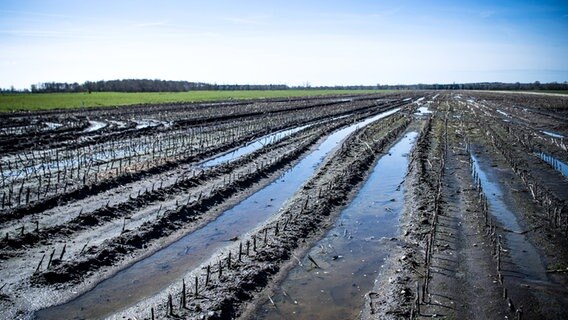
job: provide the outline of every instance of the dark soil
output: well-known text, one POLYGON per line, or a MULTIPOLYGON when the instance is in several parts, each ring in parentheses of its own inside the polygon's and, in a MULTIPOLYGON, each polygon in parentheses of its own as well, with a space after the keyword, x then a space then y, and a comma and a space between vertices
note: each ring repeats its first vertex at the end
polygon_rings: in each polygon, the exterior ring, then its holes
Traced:
MULTIPOLYGON (((444 103, 438 103, 430 125, 426 126, 415 148, 407 184, 408 198, 401 234, 405 244, 394 253, 374 292, 368 296, 369 307, 365 307, 364 318, 387 319, 407 318, 486 319, 510 318, 535 319, 563 319, 568 315, 567 274, 563 269, 568 259, 566 231, 559 227, 563 220, 551 221, 546 213, 550 205, 542 199, 558 203, 566 203, 566 180, 530 154, 533 143, 504 145, 491 134, 502 134, 506 141, 517 141, 514 132, 529 130, 532 125, 545 126, 563 119, 548 116, 550 106, 544 105, 531 115, 529 125, 514 125, 524 121, 514 117, 504 125, 494 107, 513 115, 525 112, 510 105, 517 102, 508 101, 506 95, 501 95, 500 105, 484 102, 477 96, 467 98, 448 94, 444 103), (500 182, 507 206, 511 208, 523 229, 513 231, 492 220, 489 227, 484 214, 484 202, 471 172, 469 152, 475 148, 477 156, 495 180, 500 182), (524 250, 518 245, 502 241, 499 257, 495 252, 495 242, 508 232, 521 232, 530 244, 536 247, 542 261, 549 271, 545 280, 535 281, 531 275, 523 273, 511 257, 515 249, 522 257, 524 250), (531 194, 522 179, 524 174, 541 183, 540 188, 546 190, 535 194, 537 199, 531 199, 531 194), (469 113, 473 104, 486 111, 473 115, 469 113), (523 160, 512 164, 506 157, 523 160), (432 243, 431 230, 435 231, 432 243)), ((554 149, 558 146, 541 142, 540 147, 554 149)), ((497 95, 479 95, 493 98, 497 95)), ((492 213, 489 206, 490 221, 492 213)))
POLYGON ((114 318, 165 318, 215 319, 254 318, 255 308, 270 298, 270 292, 332 224, 343 206, 349 203, 377 159, 410 126, 421 131, 412 153, 404 185, 406 192, 400 235, 389 242, 393 249, 365 302, 361 307, 363 319, 439 318, 450 319, 567 319, 568 311, 568 179, 533 154, 541 151, 567 163, 568 159, 566 140, 549 134, 568 136, 568 97, 487 92, 406 92, 385 96, 328 97, 313 99, 271 100, 60 111, 1 115, 0 122, 2 189, 0 256, 0 315, 5 318, 30 318, 35 310, 73 299, 109 276, 204 225, 241 200, 266 185, 310 151, 331 131, 375 113, 402 106, 404 110, 359 130, 343 141, 278 213, 251 232, 230 240, 220 252, 212 252, 209 260, 154 297, 150 297, 125 310, 115 310, 114 318), (316 124, 235 161, 210 168, 200 168, 199 162, 274 131, 309 124, 316 124), (497 221, 497 209, 487 204, 488 195, 472 170, 471 155, 475 156, 480 167, 501 190, 503 201, 518 223, 519 231, 497 221), (108 160, 82 163, 69 169, 45 165, 62 156, 78 162, 88 152, 108 153, 108 160), (121 159, 112 148, 152 151, 121 159), (542 267, 544 276, 523 271, 525 263, 542 267), (95 121, 106 122, 106 127, 90 132, 85 130, 95 121), (413 115, 418 106, 427 106, 433 114, 413 115), (139 127, 143 119, 154 119, 159 125, 139 127), (13 177, 3 178, 18 166, 26 168, 13 177), (530 262, 522 259, 529 251, 536 254, 530 262), (524 241, 514 242, 513 234, 524 241))

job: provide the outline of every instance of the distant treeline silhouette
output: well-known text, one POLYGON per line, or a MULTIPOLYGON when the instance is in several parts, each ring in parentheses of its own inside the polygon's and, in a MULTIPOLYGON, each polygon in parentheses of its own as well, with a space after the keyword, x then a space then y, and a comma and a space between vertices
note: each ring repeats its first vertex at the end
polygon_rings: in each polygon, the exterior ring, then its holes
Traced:
POLYGON ((83 83, 48 82, 40 83, 31 86, 31 90, 2 89, 1 92, 22 92, 43 93, 68 92, 180 92, 199 90, 289 90, 293 89, 320 90, 324 89, 343 90, 459 90, 568 90, 568 82, 541 83, 537 81, 532 83, 510 83, 494 82, 439 84, 388 85, 361 85, 339 86, 311 86, 307 84, 303 86, 290 86, 283 84, 269 84, 265 85, 253 84, 214 84, 199 82, 178 81, 143 79, 124 79, 116 80, 87 81, 83 83))
POLYGON ((95 81, 97 82, 87 81, 82 84, 76 83, 65 83, 51 82, 41 83, 31 86, 31 92, 45 93, 60 92, 182 92, 196 90, 286 90, 289 86, 283 85, 225 85, 212 84, 197 82, 162 80, 139 79, 124 79, 122 80, 95 81))
POLYGON ((402 90, 406 89, 411 90, 520 90, 524 91, 541 90, 568 90, 568 82, 558 83, 559 82, 541 83, 538 81, 531 83, 518 83, 520 82, 513 83, 491 82, 468 83, 438 84, 425 84, 403 85, 378 85, 377 89, 395 89, 402 90))

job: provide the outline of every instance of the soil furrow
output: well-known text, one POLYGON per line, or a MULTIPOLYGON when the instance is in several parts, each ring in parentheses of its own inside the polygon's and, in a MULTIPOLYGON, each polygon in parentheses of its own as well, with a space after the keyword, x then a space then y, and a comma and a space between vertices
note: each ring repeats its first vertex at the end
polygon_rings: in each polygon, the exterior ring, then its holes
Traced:
MULTIPOLYGON (((294 256, 322 235, 324 229, 328 227, 338 212, 348 199, 354 186, 359 185, 376 159, 387 146, 398 138, 410 122, 409 117, 400 115, 383 121, 360 130, 344 142, 339 152, 324 164, 318 171, 272 220, 255 231, 241 239, 239 244, 226 249, 220 256, 209 262, 212 274, 219 274, 219 264, 213 261, 221 261, 222 277, 211 276, 210 284, 200 287, 197 295, 187 296, 186 307, 179 309, 177 304, 174 313, 180 317, 199 318, 202 314, 211 319, 223 319, 234 318, 242 312, 246 302, 250 300, 271 281, 284 265, 295 263, 294 256), (212 297, 223 297, 220 299, 212 299, 212 297), (250 245, 250 251, 245 249, 250 245)), ((153 308, 158 315, 168 314, 168 303, 160 303, 153 308)), ((146 302, 140 306, 145 309, 144 314, 137 306, 133 312, 147 318, 150 313, 146 302)), ((199 270, 195 274, 202 284, 207 275, 199 270)), ((180 301, 180 293, 170 291, 174 297, 173 301, 180 301)))

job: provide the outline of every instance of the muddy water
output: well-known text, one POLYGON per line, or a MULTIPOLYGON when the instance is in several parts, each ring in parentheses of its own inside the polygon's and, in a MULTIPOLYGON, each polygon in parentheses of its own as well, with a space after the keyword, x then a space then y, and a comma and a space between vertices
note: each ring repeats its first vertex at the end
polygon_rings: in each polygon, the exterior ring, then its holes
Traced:
POLYGON ((101 318, 132 305, 138 301, 156 294, 210 257, 211 253, 227 244, 230 239, 250 231, 277 211, 315 171, 329 153, 344 139, 358 128, 397 112, 400 107, 374 116, 337 131, 328 136, 318 148, 304 158, 295 166, 286 172, 266 187, 255 193, 234 207, 226 211, 215 220, 198 230, 186 236, 148 257, 119 272, 112 277, 100 283, 90 291, 65 304, 38 311, 35 315, 40 319, 101 318))
MULTIPOLYGON (((539 254, 533 245, 529 242, 524 234, 514 233, 524 231, 521 227, 516 216, 508 205, 505 200, 505 196, 498 181, 495 181, 496 174, 492 173, 493 168, 488 166, 484 163, 480 163, 477 157, 472 155, 473 164, 479 175, 484 194, 487 198, 489 206, 489 211, 500 224, 505 228, 515 232, 503 232, 499 230, 506 242, 506 246, 510 249, 509 255, 510 255, 513 263, 519 268, 521 273, 526 277, 530 279, 544 281, 548 280, 545 267, 542 262, 539 254)), ((508 267, 504 265, 504 271, 508 267)))
POLYGON ((538 152, 536 153, 535 153, 539 158, 546 162, 556 170, 560 172, 564 177, 568 178, 568 164, 565 163, 559 160, 554 157, 542 152, 538 152))
POLYGON ((377 163, 368 179, 348 207, 342 211, 333 228, 308 253, 319 266, 317 269, 307 256, 302 259, 302 264, 294 268, 276 291, 276 295, 272 299, 275 303, 269 302, 260 307, 258 318, 263 319, 354 319, 362 308, 365 294, 371 289, 383 262, 394 244, 390 239, 397 235, 399 218, 404 198, 401 183, 404 179, 407 167, 407 156, 418 134, 413 132, 408 134, 391 148, 388 155, 383 156, 377 163))

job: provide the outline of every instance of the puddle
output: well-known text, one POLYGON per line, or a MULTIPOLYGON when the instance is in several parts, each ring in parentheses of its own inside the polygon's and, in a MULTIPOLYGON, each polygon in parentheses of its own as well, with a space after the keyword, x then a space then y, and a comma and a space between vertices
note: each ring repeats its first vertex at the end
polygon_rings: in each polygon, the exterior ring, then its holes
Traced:
POLYGON ((230 162, 235 160, 242 156, 253 152, 267 145, 269 145, 279 141, 288 136, 309 127, 314 124, 310 124, 270 134, 257 139, 250 143, 245 146, 237 148, 233 150, 214 158, 206 161, 200 164, 201 167, 212 167, 226 162, 230 162))
POLYGON ((496 110, 497 112, 504 116, 509 117, 510 117, 509 114, 506 113, 500 110, 496 110))
MULTIPOLYGON (((505 197, 498 183, 494 179, 495 175, 490 172, 492 168, 486 166, 482 169, 476 156, 472 155, 473 164, 480 178, 483 191, 489 203, 489 211, 493 216, 503 227, 516 232, 520 232, 524 231, 519 224, 517 218, 505 202, 505 197)), ((505 240, 510 251, 509 253, 513 262, 520 270, 523 275, 534 280, 540 280, 544 281, 548 280, 545 268, 536 249, 527 239, 525 235, 499 230, 505 240)))
POLYGON ((546 162, 553 168, 558 171, 566 178, 568 178, 568 164, 565 163, 559 160, 554 157, 542 152, 535 152, 534 154, 536 155, 541 159, 546 162))
POLYGON ((54 130, 63 126, 63 124, 50 122, 44 122, 44 124, 47 128, 49 130, 54 130))
POLYGON ((136 125, 135 129, 142 129, 150 127, 156 127, 162 125, 166 128, 167 128, 171 127, 172 123, 171 121, 163 121, 152 119, 143 119, 139 120, 131 120, 136 123, 136 125))
POLYGON ((416 131, 408 134, 391 148, 388 155, 383 156, 376 164, 371 174, 357 195, 336 221, 333 228, 308 253, 321 268, 315 268, 306 255, 302 260, 302 264, 291 270, 272 298, 276 306, 269 302, 260 307, 257 313, 257 319, 353 319, 357 317, 364 301, 364 295, 371 290, 383 263, 395 242, 389 240, 398 235, 399 218, 404 202, 404 190, 398 186, 404 179, 407 167, 407 156, 417 136, 416 131))
POLYGON ((117 127, 123 129, 121 128, 125 128, 127 127, 127 123, 123 121, 112 120, 108 120, 109 122, 113 124, 117 127))
MULTIPOLYGON (((199 165, 201 167, 211 167, 219 165, 226 162, 231 162, 245 155, 253 152, 267 145, 273 144, 295 133, 318 124, 312 124, 314 123, 280 131, 266 135, 251 142, 245 146, 234 149, 204 162, 199 165)), ((349 115, 343 115, 323 122, 333 121, 347 117, 349 115)))
POLYGON ((423 106, 418 108, 416 113, 413 114, 417 115, 420 115, 431 114, 432 112, 427 106, 423 106))
POLYGON ((143 299, 158 293, 175 281, 180 279, 183 275, 208 259, 213 252, 227 244, 228 239, 241 235, 251 230, 277 212, 280 208, 315 171, 330 152, 347 136, 359 128, 397 112, 400 107, 368 118, 332 133, 317 149, 302 159, 298 164, 287 171, 270 184, 223 213, 213 221, 148 257, 137 262, 100 283, 91 290, 67 303, 38 311, 36 315, 38 319, 47 319, 100 318, 130 306, 143 299))
POLYGON ((425 98, 426 97, 423 97, 419 98, 415 101, 413 102, 416 103, 417 105, 421 105, 421 103, 425 98))
POLYGON ((562 135, 558 133, 542 130, 540 131, 546 135, 556 138, 565 138, 564 135, 562 135))
POLYGON ((87 133, 97 131, 107 126, 108 124, 104 122, 98 121, 89 120, 89 127, 88 127, 82 132, 87 133))

